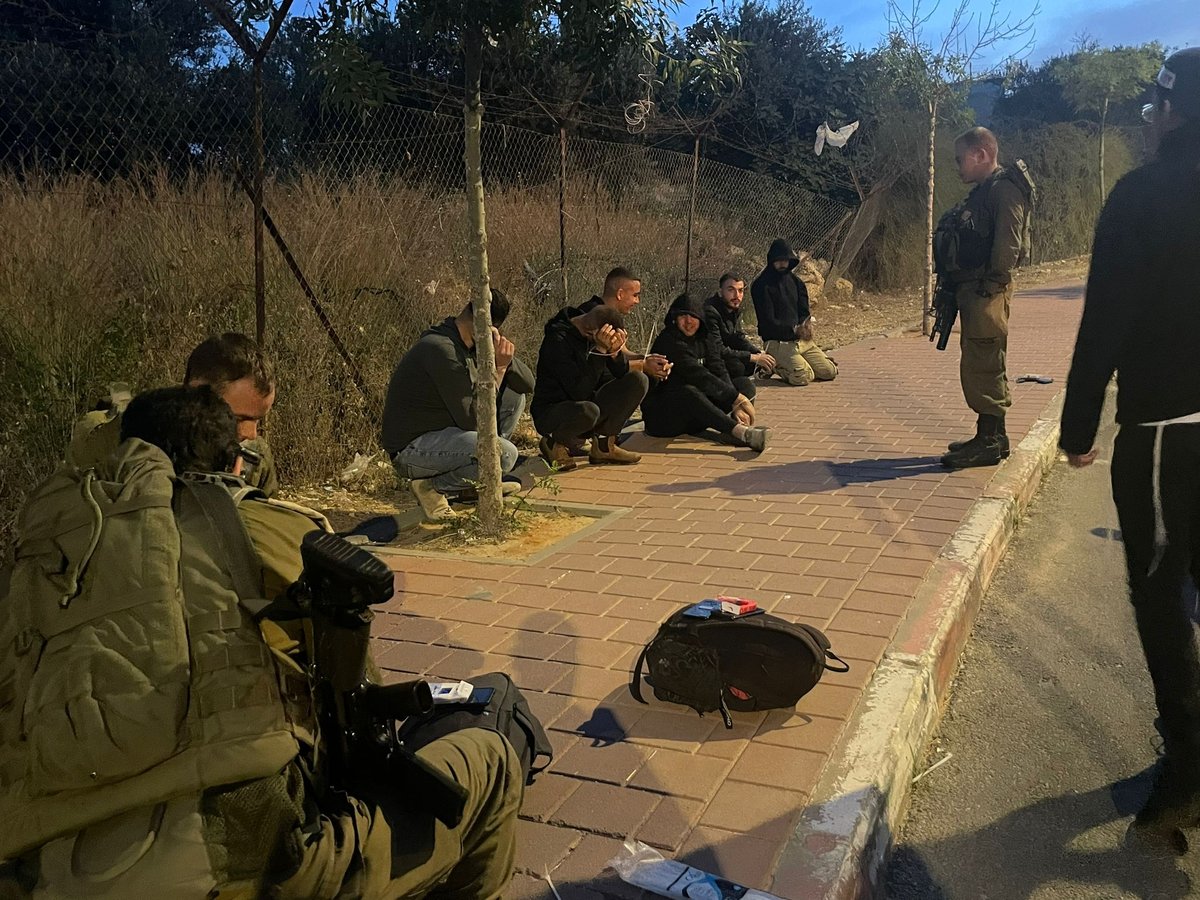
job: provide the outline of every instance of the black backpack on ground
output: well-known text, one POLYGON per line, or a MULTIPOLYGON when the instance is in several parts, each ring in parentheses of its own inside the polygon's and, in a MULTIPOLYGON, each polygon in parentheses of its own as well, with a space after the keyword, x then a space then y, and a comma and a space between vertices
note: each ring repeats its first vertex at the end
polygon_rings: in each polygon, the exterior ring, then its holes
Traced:
POLYGON ((436 739, 465 728, 478 727, 494 730, 505 736, 513 747, 525 773, 525 784, 531 784, 535 776, 549 765, 553 757, 553 748, 541 723, 532 712, 525 697, 508 676, 502 673, 491 673, 470 678, 474 689, 493 688, 494 692, 486 706, 474 706, 453 703, 436 705, 430 712, 406 718, 398 730, 398 737, 403 745, 414 752, 436 739))
POLYGON ((733 728, 729 711, 749 711, 792 707, 817 684, 825 670, 848 672, 849 666, 831 651, 829 639, 817 628, 803 624, 793 624, 766 612, 730 618, 719 613, 703 619, 684 614, 691 604, 667 618, 637 660, 629 687, 635 700, 644 703, 640 683, 644 663, 649 669, 648 681, 657 699, 689 706, 701 714, 719 709, 727 728, 733 728))

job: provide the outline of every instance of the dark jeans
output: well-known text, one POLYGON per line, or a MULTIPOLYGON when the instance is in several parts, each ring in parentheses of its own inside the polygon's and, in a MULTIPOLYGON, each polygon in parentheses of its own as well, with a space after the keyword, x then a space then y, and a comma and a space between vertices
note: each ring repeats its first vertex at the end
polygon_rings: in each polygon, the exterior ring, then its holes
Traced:
POLYGON ((648 377, 642 373, 631 371, 618 378, 610 381, 599 388, 591 401, 562 401, 537 410, 534 414, 534 423, 538 433, 558 444, 566 444, 590 435, 611 436, 619 434, 626 421, 641 402, 648 389, 648 377))
POLYGON ((712 429, 723 434, 731 433, 736 423, 731 414, 722 410, 694 385, 681 385, 668 390, 659 390, 647 397, 642 406, 646 434, 656 437, 670 437, 712 429))
POLYGON ((1200 423, 1163 427, 1157 493, 1153 484, 1155 427, 1123 425, 1116 440, 1111 476, 1114 496, 1125 546, 1130 593, 1139 635, 1155 691, 1166 755, 1188 789, 1200 789, 1200 665, 1191 611, 1200 527, 1200 423), (1156 492, 1159 499, 1166 540, 1166 547, 1155 547, 1156 492))

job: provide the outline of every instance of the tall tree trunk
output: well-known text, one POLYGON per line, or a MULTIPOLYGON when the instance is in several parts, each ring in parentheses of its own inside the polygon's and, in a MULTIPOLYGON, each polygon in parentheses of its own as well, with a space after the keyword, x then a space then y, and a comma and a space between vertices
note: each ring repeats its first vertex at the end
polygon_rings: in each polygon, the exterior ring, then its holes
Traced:
POLYGON ((476 453, 479 468, 478 513, 481 526, 485 533, 499 535, 502 530, 503 504, 501 489, 500 447, 497 425, 497 389, 490 305, 491 294, 488 265, 484 191, 481 166, 481 133, 482 119, 481 78, 483 33, 478 30, 468 31, 464 41, 465 95, 464 99, 465 163, 470 276, 477 372, 474 394, 474 405, 478 438, 476 453))
POLYGON ((1109 104, 1107 95, 1102 102, 1099 142, 1099 171, 1101 206, 1106 200, 1105 163, 1105 134, 1107 111, 1109 104))
POLYGON ((938 104, 935 99, 928 102, 929 117, 927 187, 926 210, 927 215, 926 254, 923 291, 923 306, 922 333, 927 336, 932 332, 932 304, 934 288, 934 267, 932 243, 934 232, 934 215, 936 163, 935 157, 938 104))
POLYGON ((688 291, 690 279, 690 269, 692 237, 698 180, 698 170, 701 136, 697 134, 694 141, 693 166, 685 248, 684 293, 688 291))

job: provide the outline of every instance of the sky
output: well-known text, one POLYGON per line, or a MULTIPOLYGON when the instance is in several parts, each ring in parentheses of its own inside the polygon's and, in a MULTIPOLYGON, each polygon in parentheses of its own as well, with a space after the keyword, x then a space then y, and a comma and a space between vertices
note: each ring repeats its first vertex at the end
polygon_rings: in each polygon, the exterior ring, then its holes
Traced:
MULTIPOLYGON (((1041 9, 1035 23, 1035 41, 1028 58, 1034 63, 1070 50, 1077 36, 1085 32, 1104 46, 1142 43, 1157 40, 1169 47, 1200 46, 1200 0, 1041 0, 1041 9)), ((839 26, 850 49, 876 46, 887 30, 887 0, 806 0, 811 11, 830 26, 839 26)), ((711 4, 711 0, 684 0, 677 17, 681 22, 690 22, 699 10, 711 4)), ((1003 0, 1000 7, 1018 18, 1032 10, 1034 0, 1003 0)), ((943 0, 930 25, 931 30, 947 19, 957 0, 943 0)), ((990 0, 971 0, 972 7, 985 10, 991 6, 990 0)), ((927 9, 933 6, 934 0, 921 0, 927 9)), ((902 6, 909 8, 912 0, 899 0, 902 6)))

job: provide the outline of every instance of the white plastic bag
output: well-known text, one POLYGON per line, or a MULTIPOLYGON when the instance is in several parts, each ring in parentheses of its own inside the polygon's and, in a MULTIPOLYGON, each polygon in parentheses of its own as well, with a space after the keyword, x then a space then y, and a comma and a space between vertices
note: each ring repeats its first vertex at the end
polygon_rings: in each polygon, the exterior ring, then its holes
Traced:
POLYGON ((609 861, 608 866, 616 871, 621 878, 628 883, 664 897, 680 900, 782 900, 774 895, 745 887, 662 856, 658 851, 639 841, 628 839, 624 843, 625 853, 609 861))

